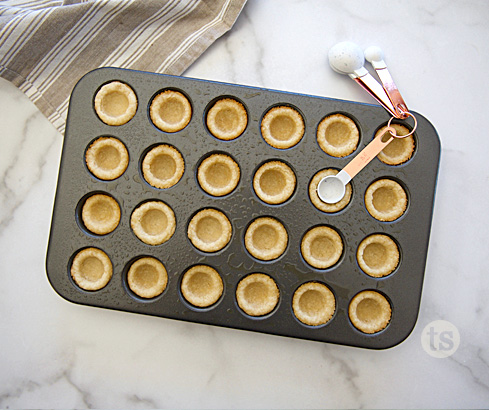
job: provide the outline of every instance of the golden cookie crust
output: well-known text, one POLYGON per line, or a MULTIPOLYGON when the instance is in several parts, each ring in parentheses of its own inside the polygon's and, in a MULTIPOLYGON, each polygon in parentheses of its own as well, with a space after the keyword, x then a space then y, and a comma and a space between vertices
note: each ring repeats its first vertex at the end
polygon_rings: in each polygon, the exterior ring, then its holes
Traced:
POLYGON ((215 304, 221 297, 224 288, 222 279, 217 270, 207 265, 198 265, 190 268, 183 275, 180 288, 182 295, 187 302, 194 306, 201 308, 209 307, 215 304))
POLYGON ((339 114, 334 114, 324 118, 319 124, 317 130, 317 140, 320 147, 326 154, 336 157, 343 157, 349 155, 355 151, 359 142, 359 131, 354 121, 345 115, 339 114))
POLYGON ((160 295, 166 288, 168 281, 168 275, 165 267, 160 261, 152 257, 144 257, 138 259, 130 265, 127 275, 127 282, 131 291, 138 296, 143 298, 150 299, 160 295))
POLYGON ((207 126, 212 135, 219 139, 228 141, 238 138, 245 130, 248 122, 248 118, 246 110, 240 102, 230 98, 224 98, 217 101, 209 110, 207 114, 206 121, 207 126))
POLYGON ((274 205, 283 203, 289 199, 295 191, 296 183, 296 175, 288 165, 281 161, 269 161, 260 166, 253 178, 253 187, 255 192, 260 199, 266 203, 274 205))
POLYGON ((117 126, 122 125, 130 121, 134 116, 136 114, 138 103, 136 95, 132 88, 127 84, 117 81, 113 81, 102 86, 96 94, 94 101, 94 106, 96 113, 101 120, 105 123, 112 126, 117 126))
MULTIPOLYGON (((394 138, 378 155, 379 160, 388 165, 399 165, 404 163, 411 159, 415 149, 415 144, 414 135, 403 138, 394 138)), ((400 136, 408 135, 409 131, 407 128, 399 124, 392 124, 391 126, 396 130, 396 134, 400 136)), ((376 137, 387 127, 383 127, 376 133, 375 137, 376 137)))
POLYGON ((336 308, 336 303, 334 295, 326 285, 318 282, 308 282, 301 285, 294 293, 292 302, 292 306, 294 314, 299 321, 310 326, 318 326, 323 325, 329 322, 333 316, 336 308))
POLYGON ((77 253, 72 262, 70 273, 73 280, 80 288, 89 291, 96 291, 105 287, 111 279, 113 270, 111 261, 107 254, 100 249, 91 247, 83 249, 77 253))
POLYGON ((321 180, 327 176, 332 175, 336 175, 339 171, 335 169, 325 169, 316 173, 313 177, 309 185, 309 196, 311 201, 315 207, 319 210, 323 212, 329 213, 333 213, 338 212, 345 208, 350 202, 352 197, 352 187, 350 182, 345 187, 345 194, 341 200, 335 203, 331 204, 326 203, 321 200, 317 192, 317 188, 321 180))
POLYGON ((384 329, 390 321, 392 312, 390 304, 386 298, 380 293, 375 291, 367 290, 359 293, 351 300, 348 311, 351 322, 357 329, 364 333, 371 334, 376 333, 384 329))
POLYGON ((94 194, 86 199, 82 207, 81 215, 84 226, 91 232, 98 235, 105 235, 115 230, 120 222, 121 212, 119 205, 113 197, 105 194, 94 194))
POLYGON ((241 310, 248 315, 256 317, 266 315, 273 311, 279 302, 280 293, 275 280, 268 275, 260 273, 255 273, 247 276, 239 281, 236 291, 236 300, 241 310))
POLYGON ((198 249, 204 252, 216 252, 224 248, 230 241, 232 234, 232 226, 229 220, 225 214, 215 209, 208 208, 200 211, 191 218, 187 231, 188 237, 194 246, 198 249))
POLYGON ((145 156, 142 163, 142 170, 144 179, 153 187, 161 189, 167 189, 177 184, 183 175, 185 168, 184 159, 178 150, 172 146, 164 144, 161 144, 151 149, 145 156))
POLYGON ((86 164, 90 172, 96 177, 103 180, 113 180, 118 178, 126 171, 129 161, 129 157, 128 152, 124 144, 116 138, 110 137, 101 137, 93 141, 87 150, 85 156, 86 164))
POLYGON ((310 265, 318 269, 326 269, 336 264, 339 260, 343 252, 343 241, 337 231, 327 226, 318 226, 309 230, 304 236, 301 243, 301 252, 306 262, 310 265))
POLYGON ((274 218, 270 217, 259 217, 252 222, 247 229, 245 235, 245 244, 246 248, 251 255, 258 259, 267 261, 275 259, 282 255, 286 249, 288 241, 288 234, 283 224, 274 218))
POLYGON ((137 206, 131 216, 131 227, 135 235, 143 242, 153 246, 162 244, 169 240, 174 234, 176 227, 176 219, 173 210, 166 204, 161 201, 147 201, 137 206))
POLYGON ((262 119, 261 126, 261 132, 263 137, 268 144, 275 148, 282 149, 287 149, 292 147, 299 143, 303 137, 305 128, 304 121, 300 113, 291 107, 287 106, 278 106, 269 110, 262 119))
POLYGON ((407 207, 408 201, 406 193, 400 184, 393 180, 389 179, 380 179, 371 184, 367 189, 365 195, 365 203, 367 210, 371 216, 380 221, 386 221, 390 222, 398 219, 403 215, 407 207))
POLYGON ((197 172, 197 177, 199 184, 204 191, 213 196, 223 196, 233 192, 240 180, 240 169, 238 164, 230 156, 223 154, 212 154, 201 162, 197 172))
POLYGON ((186 127, 190 121, 192 116, 192 107, 187 97, 178 91, 170 90, 165 90, 154 97, 150 105, 150 117, 154 125, 161 130, 165 132, 172 133, 180 131, 186 127))
POLYGON ((384 277, 392 273, 397 267, 399 263, 399 249, 393 239, 386 235, 380 234, 374 234, 365 238, 360 244, 357 250, 357 260, 361 269, 368 275, 377 278, 384 277))

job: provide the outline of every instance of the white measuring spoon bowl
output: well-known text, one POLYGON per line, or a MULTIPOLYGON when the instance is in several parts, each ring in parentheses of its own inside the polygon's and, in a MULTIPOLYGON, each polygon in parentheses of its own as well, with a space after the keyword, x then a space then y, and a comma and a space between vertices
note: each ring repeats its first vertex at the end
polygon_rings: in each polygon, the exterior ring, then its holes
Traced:
POLYGON ((329 64, 333 70, 341 74, 350 75, 353 77, 364 75, 365 68, 364 67, 365 60, 363 51, 359 45, 347 41, 338 43, 329 50, 328 55, 329 64))
POLYGON ((377 46, 371 46, 366 49, 365 50, 364 54, 367 61, 371 63, 375 70, 380 69, 387 68, 386 64, 384 60, 384 54, 381 48, 377 46))
POLYGON ((324 202, 329 204, 333 204, 338 202, 344 197, 346 190, 346 185, 350 182, 351 178, 349 174, 343 170, 335 175, 331 175, 327 176, 320 181, 317 187, 317 193, 320 199, 324 202))

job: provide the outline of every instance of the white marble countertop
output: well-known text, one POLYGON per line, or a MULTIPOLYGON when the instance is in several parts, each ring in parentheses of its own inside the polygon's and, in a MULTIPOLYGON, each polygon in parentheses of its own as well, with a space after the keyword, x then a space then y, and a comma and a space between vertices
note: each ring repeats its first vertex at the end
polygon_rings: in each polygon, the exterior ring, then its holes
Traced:
MULTIPOLYGON (((489 189, 489 162, 487 158, 487 109, 489 102, 486 74, 489 70, 489 4, 485 1, 335 1, 249 1, 234 28, 207 51, 184 75, 201 78, 365 102, 374 102, 354 82, 333 72, 326 64, 327 49, 339 41, 352 40, 364 47, 374 44, 384 48, 387 63, 409 107, 427 117, 438 130, 442 144, 442 155, 421 307, 417 325, 409 338, 398 346, 381 352, 192 324, 70 304, 58 296, 49 285, 45 271, 45 258, 63 138, 22 93, 5 81, 0 81, 0 344, 0 408, 189 408, 454 408, 480 408, 489 406, 489 309, 486 302, 489 289, 487 238, 489 189), (448 320, 460 333, 460 348, 448 358, 433 358, 423 349, 421 341, 425 327, 435 320, 448 320)), ((446 334, 449 340, 436 339, 440 348, 453 346, 454 333, 446 334)))

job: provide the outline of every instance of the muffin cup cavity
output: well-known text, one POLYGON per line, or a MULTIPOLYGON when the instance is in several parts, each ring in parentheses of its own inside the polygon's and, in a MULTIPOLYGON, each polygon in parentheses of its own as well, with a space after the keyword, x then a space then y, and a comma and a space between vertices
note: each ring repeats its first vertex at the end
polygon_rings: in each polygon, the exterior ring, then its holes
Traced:
POLYGON ((178 183, 182 177, 185 169, 185 165, 183 157, 179 151, 172 146, 166 144, 162 144, 152 147, 145 155, 142 162, 142 174, 147 183, 156 188, 161 189, 165 189, 170 188, 178 183))
POLYGON ((134 210, 131 216, 130 224, 135 235, 143 242, 149 245, 161 245, 170 239, 174 234, 176 227, 176 219, 173 210, 166 204, 158 200, 151 200, 138 205, 134 210))
POLYGON ((321 149, 326 153, 334 157, 344 157, 353 153, 358 146, 359 140, 359 131, 354 121, 350 118, 342 114, 334 114, 326 117, 319 123, 317 130, 317 141, 321 149))
POLYGON ((335 297, 330 288, 322 283, 312 281, 303 284, 293 293, 292 304, 293 312, 296 318, 302 323, 309 326, 319 326, 327 324, 330 321, 334 314, 336 309, 336 302, 335 297))
POLYGON ((197 179, 200 186, 207 194, 218 197, 227 195, 234 191, 238 184, 240 179, 240 168, 236 161, 229 155, 222 153, 214 153, 202 160, 197 171, 197 179))
POLYGON ((387 298, 377 291, 367 290, 361 292, 354 296, 349 305, 348 313, 352 324, 361 332, 369 334, 373 334, 381 331, 387 327, 391 319, 392 311, 391 306, 387 298))
POLYGON ((402 186, 397 182, 391 179, 387 179, 383 178, 373 182, 367 189, 365 195, 365 203, 367 210, 371 216, 380 221, 385 222, 391 222, 397 220, 405 213, 408 204, 408 200, 406 192, 402 186))
POLYGON ((136 95, 132 88, 128 85, 119 81, 112 81, 102 86, 95 95, 94 104, 95 111, 100 120, 108 125, 117 126, 125 124, 133 118, 137 111, 138 103, 136 95))
POLYGON ((209 131, 213 136, 221 140, 228 141, 233 140, 242 135, 246 128, 248 123, 248 114, 243 104, 235 99, 226 97, 217 100, 207 112, 206 119, 206 124, 209 131))
POLYGON ((112 262, 105 252, 97 248, 91 247, 79 250, 71 262, 70 273, 71 277, 76 285, 83 290, 92 291, 96 291, 105 287, 111 279, 113 271, 112 262))
POLYGON ((181 294, 186 302, 197 308, 207 308, 216 304, 222 296, 224 288, 223 282, 221 277, 217 270, 207 265, 198 265, 192 267, 186 271, 183 275, 180 286, 181 294))
POLYGON ((287 105, 282 105, 271 108, 264 116, 261 122, 261 133, 266 142, 271 146, 278 149, 287 149, 293 147, 299 143, 303 137, 305 129, 304 120, 301 114, 295 109, 287 105))

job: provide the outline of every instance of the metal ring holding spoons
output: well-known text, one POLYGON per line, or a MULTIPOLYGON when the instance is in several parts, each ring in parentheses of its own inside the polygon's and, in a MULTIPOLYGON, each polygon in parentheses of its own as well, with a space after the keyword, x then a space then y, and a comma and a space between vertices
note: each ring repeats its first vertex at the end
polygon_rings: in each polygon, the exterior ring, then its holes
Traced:
MULTIPOLYGON (((416 118, 413 114, 408 111, 403 111, 404 114, 409 117, 413 118, 414 124, 411 131, 407 134, 403 135, 394 135, 395 133, 390 132, 390 133, 393 137, 398 138, 400 139, 405 138, 413 134, 414 134, 415 131, 417 127, 417 122, 416 118)), ((392 120, 396 117, 391 117, 388 122, 386 126, 391 127, 392 120)))

